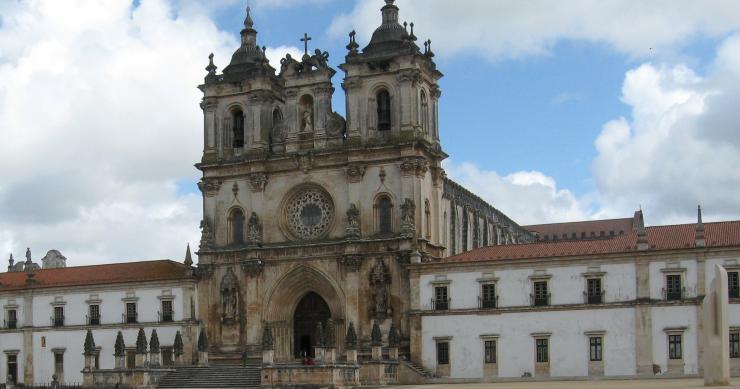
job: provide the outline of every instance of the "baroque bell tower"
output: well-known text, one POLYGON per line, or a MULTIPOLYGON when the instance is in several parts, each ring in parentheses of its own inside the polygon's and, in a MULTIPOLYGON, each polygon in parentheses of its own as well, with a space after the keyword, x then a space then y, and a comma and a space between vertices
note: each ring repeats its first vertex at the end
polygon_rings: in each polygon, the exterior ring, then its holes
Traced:
POLYGON ((202 160, 195 166, 203 173, 199 186, 203 195, 202 236, 198 252, 199 314, 207 329, 212 362, 260 354, 265 331, 272 335, 276 362, 290 362, 301 355, 312 354, 317 341, 316 327, 332 329, 325 337, 333 339, 340 354, 344 348, 345 337, 350 326, 357 332, 359 354, 370 352, 372 326, 376 321, 383 334, 398 328, 402 350, 408 349, 410 330, 409 310, 412 297, 408 264, 443 256, 443 200, 444 174, 440 163, 447 156, 440 148, 437 114, 440 72, 436 69, 429 41, 418 47, 413 24, 399 23, 399 8, 390 0, 381 9, 382 22, 362 51, 355 32, 351 33, 342 69, 346 104, 346 119, 331 108, 335 70, 328 64, 329 54, 319 49, 309 50, 310 36, 302 33, 305 52, 301 58, 283 57, 279 71, 272 67, 257 42, 257 30, 248 8, 240 45, 220 75, 211 55, 203 85, 204 145, 202 160))

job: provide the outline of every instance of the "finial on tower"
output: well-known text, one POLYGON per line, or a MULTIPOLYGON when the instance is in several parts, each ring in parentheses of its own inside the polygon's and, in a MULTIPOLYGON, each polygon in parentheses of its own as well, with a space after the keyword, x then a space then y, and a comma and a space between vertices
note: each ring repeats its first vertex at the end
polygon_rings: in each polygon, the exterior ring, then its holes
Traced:
POLYGON ((699 205, 697 209, 697 222, 695 232, 695 247, 704 247, 706 244, 704 226, 703 226, 701 206, 699 205))
POLYGON ((209 58, 209 63, 207 67, 204 69, 208 71, 208 75, 215 75, 216 73, 217 68, 214 63, 213 61, 214 55, 215 54, 211 53, 208 58, 209 58))
POLYGON ((190 248, 189 243, 187 245, 185 258, 184 260, 184 264, 187 266, 192 266, 193 264, 191 252, 190 248))
POLYGON ((249 6, 246 8, 247 14, 244 23, 245 28, 249 29, 253 28, 254 23, 251 17, 251 9, 249 6))
POLYGON ((393 5, 395 1, 396 0, 385 0, 386 5, 393 5))

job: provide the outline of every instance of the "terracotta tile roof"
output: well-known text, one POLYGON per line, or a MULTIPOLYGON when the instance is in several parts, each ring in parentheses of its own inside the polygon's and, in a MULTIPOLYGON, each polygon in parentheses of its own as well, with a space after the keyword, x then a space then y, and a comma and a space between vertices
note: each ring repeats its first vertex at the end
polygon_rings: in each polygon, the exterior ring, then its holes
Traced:
POLYGON ((187 267, 181 263, 168 260, 147 261, 71 267, 55 269, 42 269, 34 271, 36 283, 28 285, 26 272, 12 272, 0 273, 0 292, 11 290, 93 285, 134 282, 161 281, 188 279, 185 272, 187 267))
POLYGON ((600 236, 602 232, 606 235, 610 235, 610 231, 619 236, 620 232, 628 233, 633 227, 633 218, 584 221, 545 224, 522 226, 527 230, 535 232, 539 235, 539 240, 544 240, 546 235, 551 240, 554 236, 560 239, 582 239, 584 233, 586 238, 590 238, 592 232, 596 237, 600 236), (563 234, 568 237, 563 238, 563 234), (577 235, 573 238, 573 234, 577 235))
MULTIPOLYGON (((580 255, 621 253, 637 251, 637 232, 631 230, 622 235, 600 239, 585 240, 553 241, 514 245, 488 246, 441 259, 442 262, 462 262, 496 260, 505 260, 521 258, 541 258, 580 255)), ((688 248, 695 246, 695 234, 696 224, 656 226, 646 228, 647 237, 650 251, 688 248)), ((740 221, 725 221, 727 222, 704 223, 706 247, 740 247, 740 221)))

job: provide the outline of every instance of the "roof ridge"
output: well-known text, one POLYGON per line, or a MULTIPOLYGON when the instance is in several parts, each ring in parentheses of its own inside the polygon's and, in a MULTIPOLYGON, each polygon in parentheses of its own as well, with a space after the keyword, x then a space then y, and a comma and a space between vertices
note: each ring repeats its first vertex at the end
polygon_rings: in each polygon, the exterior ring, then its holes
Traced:
MULTIPOLYGON (((97 267, 112 266, 119 265, 136 264, 153 263, 166 262, 183 265, 178 262, 171 259, 158 259, 156 260, 144 260, 125 262, 118 262, 98 264, 87 265, 69 266, 57 268, 45 268, 47 269, 40 268, 35 270, 35 272, 44 271, 75 269, 97 267)), ((5 273, 11 273, 9 272, 2 272, 0 274, 5 273)))

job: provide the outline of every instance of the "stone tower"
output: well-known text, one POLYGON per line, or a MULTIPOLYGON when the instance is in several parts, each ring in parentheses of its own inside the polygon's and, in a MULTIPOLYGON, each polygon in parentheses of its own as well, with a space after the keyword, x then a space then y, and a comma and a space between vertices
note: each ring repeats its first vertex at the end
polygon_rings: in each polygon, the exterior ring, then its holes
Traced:
POLYGON ((207 327, 212 362, 237 358, 244 352, 253 357, 260 352, 264 325, 272 329, 276 363, 314 352, 316 324, 332 321, 339 353, 343 351, 345 335, 351 322, 357 331, 359 353, 370 352, 371 323, 376 319, 385 334, 393 323, 400 331, 402 351, 409 341, 409 274, 405 266, 411 261, 438 258, 443 254, 442 238, 445 227, 441 215, 445 177, 440 164, 446 156, 440 148, 437 115, 440 72, 436 70, 429 41, 419 48, 411 25, 399 24, 399 10, 392 0, 384 0, 381 23, 362 52, 353 31, 343 65, 347 120, 332 110, 332 78, 337 72, 327 64, 329 53, 308 49, 309 36, 304 35, 306 50, 302 58, 283 57, 279 71, 271 67, 257 41, 257 32, 248 9, 240 46, 220 75, 211 56, 203 85, 204 145, 202 160, 196 165, 203 175, 199 185, 203 195, 202 236, 198 253, 199 315, 207 327))

